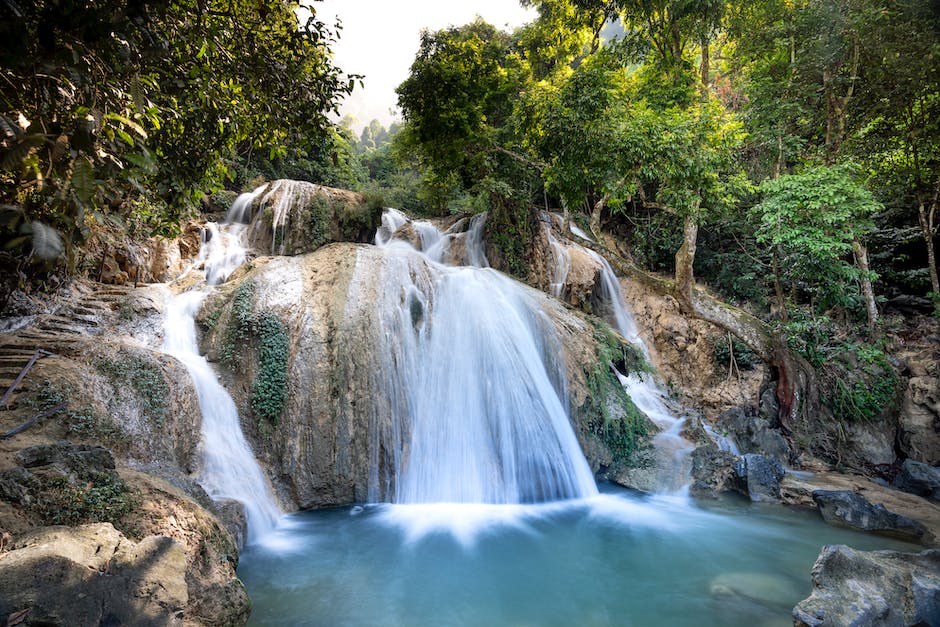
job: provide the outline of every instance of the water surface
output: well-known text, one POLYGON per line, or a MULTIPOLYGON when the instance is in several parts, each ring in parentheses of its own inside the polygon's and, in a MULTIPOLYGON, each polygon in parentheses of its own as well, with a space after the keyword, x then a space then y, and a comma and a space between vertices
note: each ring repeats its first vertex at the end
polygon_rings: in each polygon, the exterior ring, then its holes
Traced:
POLYGON ((822 545, 840 543, 864 550, 891 548, 917 550, 909 544, 827 526, 816 514, 777 506, 725 501, 701 508, 680 497, 646 497, 606 485, 601 496, 585 500, 541 505, 378 505, 300 513, 287 517, 269 541, 246 548, 238 571, 254 605, 250 625, 484 625, 589 626, 623 625, 722 626, 791 625, 790 609, 811 592, 810 571, 822 545))

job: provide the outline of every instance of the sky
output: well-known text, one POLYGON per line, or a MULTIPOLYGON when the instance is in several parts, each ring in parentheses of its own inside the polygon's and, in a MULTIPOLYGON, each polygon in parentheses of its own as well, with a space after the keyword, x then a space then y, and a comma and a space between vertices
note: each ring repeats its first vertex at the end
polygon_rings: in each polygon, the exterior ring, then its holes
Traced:
POLYGON ((425 28, 433 30, 462 25, 472 21, 477 15, 499 28, 510 29, 535 19, 534 9, 523 9, 516 0, 387 0, 325 0, 312 3, 319 19, 332 26, 337 15, 343 24, 340 39, 333 47, 336 64, 346 72, 365 75, 365 88, 358 87, 342 106, 341 115, 351 114, 357 118, 356 132, 373 119, 379 119, 386 127, 398 117, 396 87, 407 78, 409 69, 418 50, 420 31, 425 28))

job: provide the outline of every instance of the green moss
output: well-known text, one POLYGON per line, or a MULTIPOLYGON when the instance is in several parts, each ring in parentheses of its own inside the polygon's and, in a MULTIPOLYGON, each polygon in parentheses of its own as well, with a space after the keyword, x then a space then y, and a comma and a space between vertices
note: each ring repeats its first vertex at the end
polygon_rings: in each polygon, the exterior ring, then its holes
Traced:
POLYGON ((102 359, 96 362, 97 369, 108 377, 113 387, 121 393, 126 392, 130 389, 145 411, 158 425, 162 425, 166 418, 167 402, 170 390, 161 370, 153 363, 143 357, 122 349, 118 353, 115 359, 102 359))
MULTIPOLYGON (((71 403, 65 414, 65 422, 69 434, 84 439, 96 440, 107 443, 117 443, 125 440, 125 434, 111 418, 99 416, 94 410, 86 406, 76 406, 71 403)), ((53 407, 66 400, 76 398, 75 389, 66 383, 60 387, 54 386, 50 381, 45 381, 31 398, 25 403, 39 412, 53 407)))

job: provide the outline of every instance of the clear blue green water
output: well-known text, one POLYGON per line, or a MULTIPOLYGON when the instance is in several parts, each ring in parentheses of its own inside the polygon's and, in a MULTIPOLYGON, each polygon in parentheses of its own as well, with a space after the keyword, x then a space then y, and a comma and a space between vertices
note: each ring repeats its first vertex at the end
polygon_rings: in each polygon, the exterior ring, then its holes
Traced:
POLYGON ((676 497, 646 497, 606 485, 601 496, 590 500, 529 506, 443 505, 379 505, 299 513, 287 517, 265 543, 245 549, 238 570, 254 605, 250 625, 579 626, 633 625, 724 626, 791 625, 790 609, 811 591, 810 569, 824 544, 847 544, 858 549, 917 549, 896 541, 827 526, 815 512, 797 511, 779 506, 725 501, 702 507, 676 497))

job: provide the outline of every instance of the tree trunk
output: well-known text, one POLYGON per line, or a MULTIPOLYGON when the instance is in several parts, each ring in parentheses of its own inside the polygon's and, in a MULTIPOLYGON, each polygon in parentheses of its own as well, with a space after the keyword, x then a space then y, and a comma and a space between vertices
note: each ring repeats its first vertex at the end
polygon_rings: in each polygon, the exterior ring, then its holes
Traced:
POLYGON ((786 323, 788 319, 788 314, 786 304, 786 297, 784 293, 780 276, 779 259, 780 246, 775 246, 773 250, 772 261, 772 266, 774 281, 774 288, 778 313, 781 321, 786 323))
POLYGON ((854 238, 852 243, 857 265, 861 273, 861 290, 865 302, 868 321, 869 339, 873 339, 875 336, 878 317, 878 311, 873 288, 870 276, 870 268, 868 258, 867 249, 858 238, 854 238))
POLYGON ((693 309, 694 272, 693 268, 697 245, 698 224, 691 214, 684 219, 683 230, 683 241, 675 257, 675 277, 677 298, 689 309, 693 309))
POLYGON ((933 241, 936 229, 934 222, 940 189, 939 187, 932 200, 929 211, 926 209, 923 197, 919 193, 918 204, 918 219, 927 249, 929 274, 931 283, 931 291, 934 295, 935 308, 940 312, 940 278, 938 274, 935 249, 933 241))

